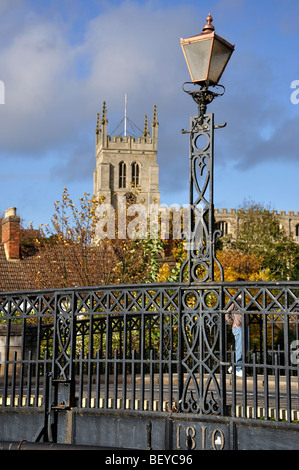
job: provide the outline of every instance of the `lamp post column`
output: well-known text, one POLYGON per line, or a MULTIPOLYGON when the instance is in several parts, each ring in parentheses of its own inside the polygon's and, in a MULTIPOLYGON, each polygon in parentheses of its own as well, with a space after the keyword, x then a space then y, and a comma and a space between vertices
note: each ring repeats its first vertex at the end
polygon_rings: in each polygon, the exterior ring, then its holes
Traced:
MULTIPOLYGON (((182 131, 190 134, 189 177, 189 232, 186 236, 188 254, 186 262, 182 265, 181 272, 181 281, 188 279, 189 283, 195 282, 214 281, 214 269, 216 265, 220 272, 220 280, 223 280, 223 272, 222 267, 216 257, 216 253, 215 246, 217 237, 221 236, 221 231, 215 230, 214 221, 214 190, 213 186, 214 182, 214 114, 199 114, 190 118, 190 131, 182 131)), ((201 110, 203 105, 199 105, 201 110)))

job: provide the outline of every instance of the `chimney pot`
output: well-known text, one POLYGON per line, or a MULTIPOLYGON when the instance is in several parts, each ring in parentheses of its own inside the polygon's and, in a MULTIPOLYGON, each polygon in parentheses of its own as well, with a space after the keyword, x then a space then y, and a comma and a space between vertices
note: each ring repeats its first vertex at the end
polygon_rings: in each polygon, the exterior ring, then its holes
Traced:
POLYGON ((5 212, 5 218, 11 217, 15 217, 16 215, 16 208, 14 207, 12 207, 8 209, 5 212))

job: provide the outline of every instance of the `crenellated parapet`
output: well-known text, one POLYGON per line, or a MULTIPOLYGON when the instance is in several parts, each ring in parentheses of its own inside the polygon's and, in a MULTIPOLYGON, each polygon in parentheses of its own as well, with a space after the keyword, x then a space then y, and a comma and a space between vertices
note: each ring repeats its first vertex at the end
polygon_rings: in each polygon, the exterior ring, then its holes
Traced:
MULTIPOLYGON (((296 217, 297 217, 299 221, 299 211, 293 212, 295 211, 281 211, 271 210, 270 212, 279 216, 296 217)), ((215 208, 214 211, 215 211, 215 215, 218 214, 218 215, 227 214, 230 216, 231 215, 236 215, 238 211, 237 209, 231 209, 223 208, 219 209, 215 208)))
MULTIPOLYGON (((214 214, 216 223, 218 223, 224 235, 230 235, 234 238, 238 230, 239 218, 238 210, 234 209, 220 208, 222 209, 214 209, 214 214)), ((280 223, 280 227, 284 229, 287 235, 291 235, 295 241, 299 243, 299 211, 281 211, 271 210, 270 212, 276 215, 280 223)))

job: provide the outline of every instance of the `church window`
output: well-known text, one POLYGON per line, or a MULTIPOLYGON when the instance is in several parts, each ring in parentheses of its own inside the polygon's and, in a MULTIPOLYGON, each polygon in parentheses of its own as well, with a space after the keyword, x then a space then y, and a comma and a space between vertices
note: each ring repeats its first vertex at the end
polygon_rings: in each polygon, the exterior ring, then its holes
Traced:
POLYGON ((295 228, 295 232, 297 239, 299 236, 299 224, 297 224, 295 228))
POLYGON ((126 186, 126 163, 122 161, 119 164, 119 188, 125 188, 126 186))
POLYGON ((137 162, 133 162, 132 165, 132 184, 135 189, 139 184, 139 164, 137 162))

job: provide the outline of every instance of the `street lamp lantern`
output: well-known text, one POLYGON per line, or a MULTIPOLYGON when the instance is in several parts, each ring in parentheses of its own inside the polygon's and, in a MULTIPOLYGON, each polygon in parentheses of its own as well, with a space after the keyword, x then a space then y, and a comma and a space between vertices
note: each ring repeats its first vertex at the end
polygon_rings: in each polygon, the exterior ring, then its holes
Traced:
POLYGON ((201 34, 185 39, 181 39, 181 44, 192 82, 196 84, 208 86, 211 85, 217 85, 232 54, 234 50, 234 46, 219 36, 215 34, 215 27, 211 24, 213 19, 210 13, 207 18, 207 24, 205 25, 201 34))

